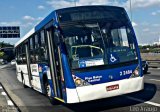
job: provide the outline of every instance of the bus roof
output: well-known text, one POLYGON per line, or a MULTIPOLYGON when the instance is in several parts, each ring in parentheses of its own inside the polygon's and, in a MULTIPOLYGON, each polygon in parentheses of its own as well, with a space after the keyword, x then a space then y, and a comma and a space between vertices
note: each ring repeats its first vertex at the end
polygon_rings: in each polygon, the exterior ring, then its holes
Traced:
POLYGON ((73 11, 85 10, 91 8, 102 8, 115 9, 125 9, 122 7, 117 6, 113 6, 99 5, 91 5, 87 6, 83 6, 69 7, 55 10, 57 13, 64 12, 62 13, 67 12, 72 10, 73 11))
POLYGON ((24 36, 15 44, 15 47, 17 47, 20 43, 24 41, 37 31, 41 29, 44 25, 51 21, 55 16, 55 11, 52 12, 38 24, 33 28, 24 36))
POLYGON ((28 38, 33 34, 34 34, 35 30, 34 28, 32 29, 23 37, 16 43, 14 47, 17 47, 20 43, 24 41, 28 38))
POLYGON ((37 31, 41 29, 43 26, 44 28, 44 25, 51 21, 53 18, 56 18, 56 13, 64 13, 72 10, 77 11, 82 9, 83 10, 84 9, 93 8, 99 8, 97 7, 105 8, 109 8, 110 9, 111 8, 124 9, 124 8, 116 6, 112 6, 98 5, 94 5, 90 6, 83 6, 71 7, 66 8, 58 9, 52 12, 38 24, 32 29, 24 36, 15 44, 15 48, 16 47, 28 38, 37 31), (83 9, 82 8, 83 7, 83 9))

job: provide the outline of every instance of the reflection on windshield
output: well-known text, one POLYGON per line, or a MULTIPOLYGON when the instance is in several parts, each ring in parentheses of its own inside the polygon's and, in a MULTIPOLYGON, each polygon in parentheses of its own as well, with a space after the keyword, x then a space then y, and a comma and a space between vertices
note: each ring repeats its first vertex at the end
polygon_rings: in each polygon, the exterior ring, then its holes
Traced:
POLYGON ((134 42, 133 35, 129 25, 124 25, 122 22, 116 21, 112 22, 106 23, 103 22, 93 23, 78 23, 74 25, 63 27, 62 31, 65 37, 65 43, 66 45, 69 58, 72 69, 81 68, 92 66, 104 65, 113 64, 124 62, 132 61, 136 59, 137 59, 134 42))

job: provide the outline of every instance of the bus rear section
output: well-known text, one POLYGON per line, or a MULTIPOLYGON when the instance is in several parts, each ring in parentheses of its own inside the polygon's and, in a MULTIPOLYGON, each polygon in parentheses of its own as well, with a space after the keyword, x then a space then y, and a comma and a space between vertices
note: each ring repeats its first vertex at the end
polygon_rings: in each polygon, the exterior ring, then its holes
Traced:
MULTIPOLYGON (((64 14, 63 10, 58 11, 59 21, 60 27, 64 38, 64 42, 66 49, 66 53, 64 55, 66 59, 62 58, 63 64, 68 66, 67 69, 65 65, 64 71, 70 71, 70 74, 64 73, 64 75, 67 74, 69 78, 71 74, 74 86, 66 88, 67 99, 67 103, 72 103, 81 102, 98 99, 110 97, 135 92, 143 89, 143 77, 141 65, 141 60, 137 42, 130 20, 128 18, 127 14, 123 8, 99 6, 100 7, 81 7, 75 8, 76 10, 66 9, 64 14)), ((66 81, 66 83, 72 83, 66 81)))

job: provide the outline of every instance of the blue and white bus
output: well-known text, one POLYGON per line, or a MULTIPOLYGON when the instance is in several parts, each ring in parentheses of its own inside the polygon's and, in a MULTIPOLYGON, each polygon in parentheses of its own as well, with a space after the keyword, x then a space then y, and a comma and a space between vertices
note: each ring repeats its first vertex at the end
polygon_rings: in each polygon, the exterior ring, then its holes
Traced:
POLYGON ((38 91, 47 95, 50 100, 54 103, 58 100, 67 103, 75 103, 111 97, 134 92, 142 90, 144 85, 143 78, 141 59, 136 37, 132 25, 124 8, 112 6, 80 6, 78 7, 74 7, 55 10, 50 14, 15 44, 17 77, 19 81, 23 83, 24 87, 28 86, 38 91))

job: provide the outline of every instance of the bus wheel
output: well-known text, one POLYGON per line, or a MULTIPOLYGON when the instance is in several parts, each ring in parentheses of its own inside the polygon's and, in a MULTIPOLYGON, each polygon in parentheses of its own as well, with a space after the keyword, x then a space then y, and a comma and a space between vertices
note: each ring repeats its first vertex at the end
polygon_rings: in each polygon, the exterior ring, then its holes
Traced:
POLYGON ((58 101, 54 98, 51 96, 51 88, 48 82, 47 80, 45 83, 45 89, 46 93, 45 91, 46 95, 50 101, 52 105, 54 105, 58 104, 58 101))

